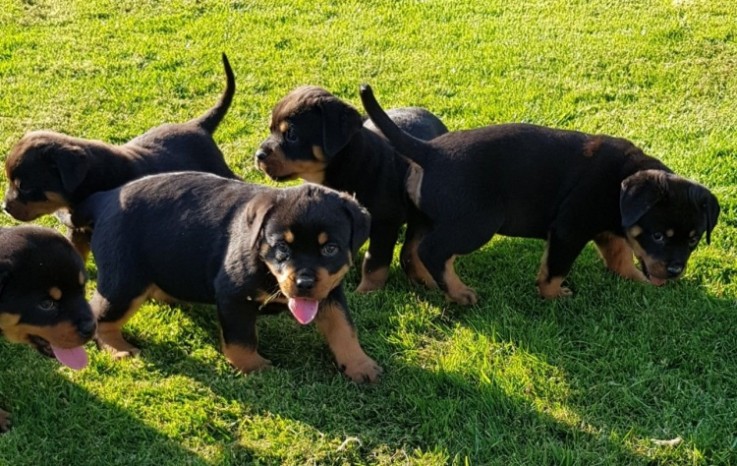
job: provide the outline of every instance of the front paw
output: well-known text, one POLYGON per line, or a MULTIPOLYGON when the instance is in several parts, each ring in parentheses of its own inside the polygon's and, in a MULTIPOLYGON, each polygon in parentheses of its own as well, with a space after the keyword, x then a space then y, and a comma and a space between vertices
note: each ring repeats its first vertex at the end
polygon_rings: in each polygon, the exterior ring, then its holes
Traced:
POLYGON ((478 297, 476 293, 472 288, 466 287, 460 287, 451 292, 447 293, 447 298, 451 301, 461 305, 475 305, 478 301, 478 297))
POLYGON ((340 364, 341 371, 354 382, 359 383, 374 383, 378 381, 383 371, 383 370, 374 360, 367 356, 362 357, 362 358, 348 362, 344 364, 340 364))
POLYGON ((138 348, 125 341, 121 335, 119 338, 108 338, 104 339, 98 336, 94 340, 98 348, 107 352, 111 355, 113 359, 117 360, 129 357, 134 357, 140 354, 141 350, 138 348))

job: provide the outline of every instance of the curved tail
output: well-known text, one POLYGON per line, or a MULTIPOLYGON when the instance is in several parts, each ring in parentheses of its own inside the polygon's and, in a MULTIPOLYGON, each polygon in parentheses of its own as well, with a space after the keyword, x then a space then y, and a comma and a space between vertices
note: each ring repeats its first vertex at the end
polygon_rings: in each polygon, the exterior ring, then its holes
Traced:
POLYGON ((414 162, 418 163, 420 166, 424 166, 429 147, 425 141, 416 138, 399 128, 378 103, 374 96, 372 89, 367 83, 360 86, 360 96, 365 110, 373 122, 391 143, 397 152, 414 162))
POLYGON ((214 133, 219 124, 227 112, 232 101, 235 90, 235 77, 229 62, 225 53, 222 53, 222 59, 227 80, 225 90, 217 104, 206 113, 193 121, 196 125, 204 129, 210 133, 214 133))

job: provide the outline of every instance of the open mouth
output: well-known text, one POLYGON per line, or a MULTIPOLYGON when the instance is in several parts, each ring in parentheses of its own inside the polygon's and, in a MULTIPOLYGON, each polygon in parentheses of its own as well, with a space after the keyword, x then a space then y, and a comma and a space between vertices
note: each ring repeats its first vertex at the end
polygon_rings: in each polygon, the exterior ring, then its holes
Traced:
POLYGON ((79 370, 87 366, 88 362, 88 357, 84 348, 80 346, 73 348, 62 348, 51 345, 48 341, 41 337, 34 335, 30 335, 29 340, 38 352, 48 357, 55 358, 63 365, 75 370, 79 370))
POLYGON ((656 286, 660 286, 664 285, 667 281, 667 279, 655 277, 649 271, 646 264, 643 260, 638 257, 639 262, 642 270, 646 277, 652 284, 656 286))

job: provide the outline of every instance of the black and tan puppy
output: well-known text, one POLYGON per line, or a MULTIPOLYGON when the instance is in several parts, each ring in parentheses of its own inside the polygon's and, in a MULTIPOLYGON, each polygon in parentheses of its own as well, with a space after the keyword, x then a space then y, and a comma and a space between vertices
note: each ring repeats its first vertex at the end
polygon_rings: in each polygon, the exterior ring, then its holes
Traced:
MULTIPOLYGON (((54 230, 36 227, 17 227, 13 228, 0 228, 0 333, 11 342, 30 344, 45 356, 55 357, 63 364, 74 369, 80 369, 87 365, 87 354, 81 346, 95 334, 96 322, 83 292, 86 279, 84 264, 68 240, 54 230)), ((0 409, 0 433, 9 429, 8 413, 0 409)))
MULTIPOLYGON (((356 109, 319 87, 305 86, 296 89, 283 98, 273 109, 270 127, 271 134, 261 145, 255 156, 256 165, 274 180, 282 181, 300 178, 353 194, 370 212, 372 219, 369 247, 362 266, 362 279, 357 291, 366 292, 382 288, 388 276, 389 267, 400 228, 416 210, 407 197, 404 186, 409 163, 395 154, 391 146, 370 121, 364 122, 356 109)), ((390 116, 396 124, 413 136, 428 140, 447 132, 447 128, 436 116, 422 108, 411 107, 391 110, 390 116)), ((408 238, 414 233, 408 230, 408 238)))
POLYGON ((537 278, 538 290, 544 298, 553 298, 572 294, 562 283, 575 259, 590 240, 594 240, 608 268, 626 278, 659 284, 682 275, 691 254, 705 232, 707 243, 718 218, 719 206, 716 197, 703 186, 673 174, 663 163, 649 156, 625 139, 548 128, 526 124, 506 124, 465 131, 452 132, 428 142, 419 140, 401 131, 381 109, 369 86, 361 86, 361 97, 368 114, 401 154, 413 161, 407 187, 412 200, 428 218, 423 237, 409 257, 419 259, 428 271, 423 280, 430 285, 438 284, 454 302, 469 304, 477 302, 476 293, 460 281, 453 269, 455 256, 471 252, 489 241, 494 234, 546 239, 547 246, 537 278), (642 272, 634 266, 633 251, 642 264, 642 272))
MULTIPOLYGON (((181 124, 165 124, 152 129, 121 146, 112 145, 99 141, 77 138, 50 131, 36 131, 26 134, 11 150, 5 164, 8 186, 3 209, 18 220, 29 221, 61 209, 73 210, 82 201, 95 192, 112 189, 132 180, 149 174, 188 170, 209 172, 229 178, 235 178, 213 138, 213 134, 229 108, 235 91, 235 77, 224 53, 222 57, 227 79, 226 88, 218 103, 202 116, 181 124)), ((81 253, 87 255, 86 235, 79 232, 72 238, 81 253)))
POLYGON ((98 320, 98 342, 117 356, 133 355, 139 351, 123 339, 120 329, 146 298, 158 291, 179 300, 216 304, 222 334, 223 352, 233 365, 245 373, 266 367, 270 363, 257 352, 256 318, 262 308, 289 308, 299 323, 306 324, 314 319, 345 374, 355 381, 376 381, 381 369, 362 351, 348 312, 341 280, 351 265, 353 255, 368 237, 370 216, 358 203, 346 195, 312 184, 280 190, 193 171, 149 176, 129 183, 118 189, 93 195, 76 210, 76 221, 93 224, 92 248, 98 268, 97 289, 91 303, 98 320))

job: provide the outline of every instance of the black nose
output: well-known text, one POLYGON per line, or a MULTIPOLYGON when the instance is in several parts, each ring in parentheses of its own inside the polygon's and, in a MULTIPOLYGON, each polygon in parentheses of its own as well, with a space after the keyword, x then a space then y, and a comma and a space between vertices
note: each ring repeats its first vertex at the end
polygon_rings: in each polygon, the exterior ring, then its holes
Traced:
POLYGON ((270 154, 263 149, 261 148, 259 149, 258 149, 255 155, 256 159, 260 161, 261 161, 265 160, 268 156, 270 154))
POLYGON ((675 277, 681 274, 684 268, 683 264, 677 263, 673 263, 675 264, 669 264, 667 268, 668 275, 671 277, 675 277))
POLYGON ((79 323, 77 327, 78 332, 80 336, 86 339, 90 338, 95 334, 96 328, 96 320, 88 320, 79 323))
POLYGON ((301 274, 297 276, 296 285, 299 291, 308 291, 315 287, 315 280, 314 276, 305 274, 301 274))

